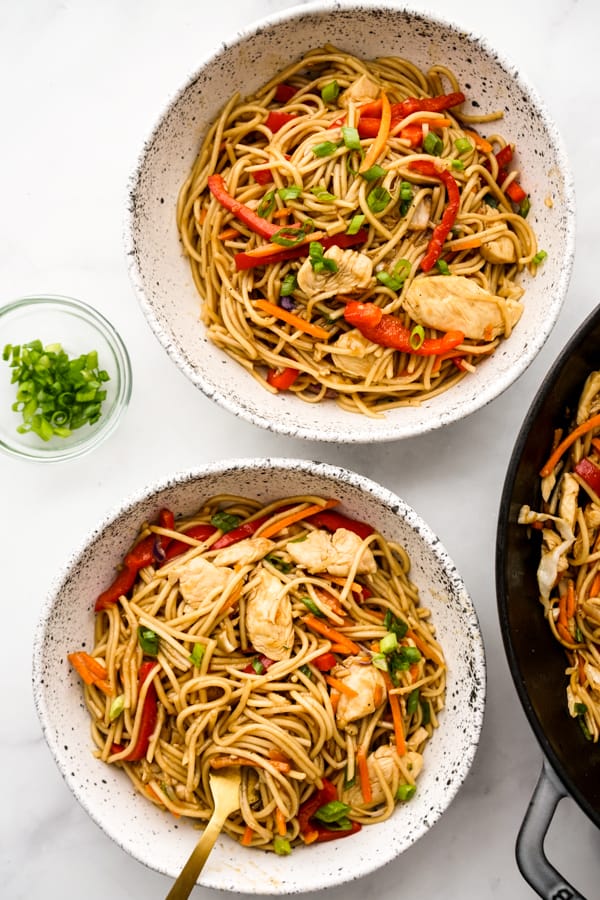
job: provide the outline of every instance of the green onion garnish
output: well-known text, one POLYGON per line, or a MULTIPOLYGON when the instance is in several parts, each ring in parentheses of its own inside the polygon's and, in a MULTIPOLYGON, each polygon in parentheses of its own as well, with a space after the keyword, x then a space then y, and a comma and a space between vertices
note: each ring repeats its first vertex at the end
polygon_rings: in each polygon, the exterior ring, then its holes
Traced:
POLYGON ((450 270, 445 260, 439 259, 436 264, 436 266, 440 274, 445 275, 450 275, 450 270))
POLYGON ((300 599, 312 614, 318 617, 323 618, 324 616, 322 612, 311 598, 307 596, 300 597, 300 599))
POLYGON ((102 384, 110 380, 107 371, 98 369, 98 352, 93 351, 71 359, 59 343, 44 346, 39 339, 22 345, 7 344, 3 351, 3 358, 13 369, 10 383, 17 385, 16 400, 11 407, 13 411, 21 413, 23 424, 16 427, 18 434, 33 432, 46 441, 54 436, 67 437, 75 430, 86 424, 92 425, 100 418, 102 404, 108 395, 102 384))
POLYGON ((403 638, 408 630, 408 626, 406 622, 398 618, 389 610, 385 613, 384 625, 387 630, 395 633, 399 639, 403 638))
POLYGON ((206 651, 206 646, 200 642, 196 642, 190 655, 189 659, 195 666, 199 666, 201 663, 206 651))
POLYGON ((295 185, 285 187, 277 189, 277 192, 280 198, 285 202, 292 199, 296 199, 302 192, 302 187, 295 185))
POLYGON ((300 667, 299 671, 309 679, 312 680, 312 672, 309 665, 305 664, 300 667))
POLYGON ((421 701, 421 712, 422 716, 421 723, 424 727, 430 723, 431 715, 430 705, 428 701, 421 701))
POLYGON ((280 229, 271 236, 271 242, 287 247, 292 247, 302 242, 314 228, 314 222, 310 219, 306 219, 301 227, 293 226, 286 226, 280 229))
POLYGON ((265 194, 256 211, 259 216, 265 218, 271 214, 275 208, 275 190, 270 190, 265 194))
POLYGON ((121 714, 124 708, 125 704, 125 695, 120 693, 112 702, 109 711, 109 721, 113 721, 118 718, 121 714))
POLYGON ((224 533, 231 531, 237 527, 240 523, 242 521, 240 516, 235 515, 225 512, 216 512, 211 518, 211 524, 216 528, 220 530, 224 533))
POLYGON ((283 856, 290 855, 292 851, 292 847, 288 838, 280 835, 275 835, 273 839, 273 848, 276 854, 283 856))
POLYGON ((576 702, 574 706, 575 712, 579 715, 585 715, 587 712, 587 705, 583 703, 580 702, 576 702))
POLYGON ((335 195, 331 193, 324 188, 316 187, 311 189, 311 193, 316 196, 318 200, 327 202, 334 201, 337 199, 335 195))
POLYGON ((548 255, 545 250, 540 250, 533 256, 532 262, 536 265, 538 265, 546 259, 548 255))
POLYGON ((526 196, 521 202, 519 209, 519 214, 524 218, 526 218, 531 208, 531 204, 529 196, 526 196))
POLYGON ((348 126, 342 126, 341 131, 344 144, 349 150, 361 150, 361 146, 359 134, 357 128, 348 126))
POLYGON ((340 90, 338 82, 334 79, 323 87, 321 91, 321 96, 324 103, 331 103, 336 100, 339 94, 340 90))
POLYGON ((579 715, 577 719, 583 734, 586 740, 590 741, 592 740, 592 736, 585 721, 584 716, 579 715))
POLYGON ((396 634, 393 632, 388 632, 380 641, 380 649, 381 653, 385 654, 389 654, 396 650, 398 646, 398 642, 396 634))
POLYGON ((316 241, 312 241, 309 246, 309 257, 311 265, 316 274, 327 272, 335 273, 338 269, 337 263, 332 259, 324 257, 324 250, 323 245, 316 241))
POLYGON ((415 325, 412 330, 410 336, 409 342, 412 349, 417 351, 422 346, 425 339, 425 333, 423 327, 420 325, 415 325))
POLYGON ((338 144, 334 143, 330 141, 327 141, 314 145, 312 149, 315 156, 320 158, 328 156, 333 154, 338 148, 338 144))
POLYGON ((425 137, 423 143, 424 150, 428 153, 435 156, 440 156, 443 149, 443 141, 433 132, 429 131, 425 137))
POLYGON ((420 692, 418 688, 415 688, 409 695, 407 700, 406 709, 408 714, 412 715, 418 711, 420 692))
POLYGON ((350 809, 349 805, 338 800, 332 800, 317 809, 313 816, 318 820, 326 824, 330 824, 339 823, 346 820, 350 809))
POLYGON ((371 659, 372 664, 377 668, 384 671, 388 671, 388 662, 384 653, 374 653, 371 659))
POLYGON ((400 185, 400 189, 399 194, 401 200, 412 200, 413 196, 413 191, 411 183, 406 181, 402 181, 400 185))
POLYGON ((382 212, 388 205, 391 199, 391 195, 386 189, 381 186, 375 186, 369 193, 367 197, 367 203, 371 211, 375 213, 382 212))
POLYGON ((378 281, 391 290, 396 291, 400 290, 411 270, 411 265, 409 261, 405 259, 401 259, 396 264, 392 273, 381 271, 377 273, 376 277, 378 281))
POLYGON ((251 662, 251 666, 256 674, 259 675, 263 674, 265 670, 264 664, 258 658, 254 658, 251 662))
POLYGON ((288 273, 284 278, 281 284, 280 292, 280 296, 289 296, 296 290, 297 286, 297 279, 295 273, 288 273))
POLYGON ((146 656, 155 657, 157 656, 159 644, 159 637, 154 631, 141 625, 138 628, 138 641, 143 651, 146 656))
POLYGON ((415 795, 416 791, 416 786, 408 783, 404 783, 399 785, 397 790, 396 797, 399 801, 407 801, 415 795))
POLYGON ((285 560, 281 557, 277 556, 273 554, 270 554, 264 557, 264 559, 280 571, 285 574, 289 573, 293 567, 292 563, 285 560))
POLYGON ((456 170, 460 170, 460 171, 464 170, 465 166, 464 162, 461 160, 456 159, 452 159, 451 162, 451 167, 456 170))
POLYGON ((473 146, 470 140, 463 138, 458 138, 454 143, 455 148, 460 154, 469 152, 473 150, 473 146))
POLYGON ((346 233, 350 235, 354 235, 357 234, 365 220, 365 214, 356 214, 351 220, 346 233))
POLYGON ((379 165, 375 164, 366 171, 361 173, 361 175, 366 181, 370 182, 382 177, 386 174, 386 170, 379 165))

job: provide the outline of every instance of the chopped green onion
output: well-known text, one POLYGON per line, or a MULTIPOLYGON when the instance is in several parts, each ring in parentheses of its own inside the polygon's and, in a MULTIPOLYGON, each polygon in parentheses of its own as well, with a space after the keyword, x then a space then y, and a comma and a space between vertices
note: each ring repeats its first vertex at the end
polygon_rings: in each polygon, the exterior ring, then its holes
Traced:
POLYGON ((145 655, 152 657, 156 657, 158 652, 159 642, 159 637, 154 631, 141 625, 138 628, 138 641, 145 655))
POLYGON ((306 541, 308 537, 307 533, 303 534, 302 534, 298 537, 289 540, 289 543, 298 543, 306 541))
POLYGON ((380 641, 380 649, 381 653, 385 654, 389 654, 396 650, 398 646, 398 642, 396 634, 393 632, 388 632, 380 641))
POLYGON ((311 266, 316 274, 327 272, 335 273, 338 269, 337 263, 332 259, 324 257, 324 248, 318 241, 312 241, 309 246, 309 258, 311 266))
POLYGON ((324 103, 331 103, 336 100, 339 94, 340 90, 338 82, 334 78, 334 80, 325 85, 321 90, 321 96, 324 103))
POLYGON ((399 639, 403 638, 408 630, 408 625, 402 620, 398 618, 389 610, 385 613, 384 625, 387 630, 395 633, 399 639))
POLYGON ((539 250, 534 256, 532 260, 534 264, 538 265, 546 259, 548 255, 545 250, 539 250))
POLYGON ((263 674, 266 668, 259 658, 254 658, 251 662, 251 666, 256 674, 259 675, 263 674))
POLYGON ((574 706, 575 712, 579 715, 583 715, 587 713, 587 705, 583 703, 577 702, 574 706))
POLYGON ((418 688, 415 688, 409 695, 407 700, 406 709, 408 714, 412 715, 416 713, 418 709, 419 703, 420 692, 418 688))
POLYGON ((363 178, 367 181, 370 182, 382 177, 386 174, 386 170, 379 165, 375 164, 364 172, 360 173, 363 178))
POLYGON ((350 235, 354 235, 358 233, 365 219, 365 214, 357 214, 352 218, 348 227, 346 233, 350 235))
POLYGON ((200 642, 196 642, 190 655, 189 659, 195 666, 199 666, 201 663, 206 651, 206 646, 200 642))
POLYGON ((382 212, 388 205, 391 199, 391 195, 386 189, 381 186, 375 186, 369 193, 367 197, 367 203, 371 211, 375 213, 382 212))
POLYGON ((584 716, 579 715, 577 719, 584 736, 586 740, 590 741, 592 740, 592 736, 586 723, 584 716))
POLYGON ((314 228, 314 222, 310 219, 306 219, 301 227, 293 226, 285 226, 273 234, 270 239, 272 242, 285 247, 292 247, 301 243, 314 228))
POLYGON ((123 711, 125 704, 125 694, 120 694, 114 698, 110 706, 109 711, 109 721, 113 721, 119 717, 123 711))
POLYGON ((421 712, 422 716, 421 723, 424 727, 430 723, 431 715, 430 705, 428 701, 421 701, 421 712))
POLYGON ((313 615, 322 618, 324 617, 323 614, 319 608, 311 598, 307 596, 300 597, 300 599, 313 615))
POLYGON ((332 800, 317 809, 313 817, 326 824, 338 823, 346 819, 350 810, 350 806, 338 800, 332 800))
POLYGON ((499 205, 497 199, 491 194, 486 194, 483 199, 485 203, 489 206, 493 208, 498 208, 499 205))
POLYGON ((277 189, 277 192, 280 198, 285 202, 289 200, 296 199, 302 192, 302 187, 295 185, 285 187, 277 189))
POLYGON ((400 189, 399 194, 401 200, 412 200, 413 196, 413 191, 411 183, 406 181, 402 181, 400 185, 400 189))
POLYGON ((216 512, 211 518, 211 524, 216 528, 220 530, 224 533, 231 531, 237 527, 240 523, 242 521, 240 516, 235 515, 225 512, 216 512))
POLYGON ((403 661, 405 661, 410 665, 414 664, 420 661, 422 657, 421 653, 416 647, 410 646, 402 646, 399 651, 399 655, 403 661))
POLYGON ((312 148, 314 155, 320 158, 332 155, 338 148, 338 144, 334 143, 330 141, 326 141, 315 145, 312 148))
POLYGON ((465 138, 460 138, 455 140, 454 145, 457 152, 461 154, 469 152, 473 150, 473 145, 469 139, 465 138))
POLYGON ((450 275, 450 270, 445 260, 439 259, 436 264, 436 266, 440 274, 445 275, 450 275))
POLYGON ((410 335, 409 342, 412 350, 418 350, 422 346, 425 339, 425 334, 423 326, 419 325, 415 325, 412 330, 410 335))
POLYGON ((401 259, 396 264, 392 274, 382 271, 377 273, 376 277, 378 281, 391 290, 396 291, 400 290, 406 279, 410 273, 411 265, 409 261, 405 259, 401 259))
POLYGON ((584 639, 583 634, 579 626, 576 623, 575 628, 575 638, 576 642, 581 643, 584 639))
POLYGON ((396 797, 399 801, 406 801, 410 799, 415 795, 416 791, 416 786, 408 783, 404 783, 399 785, 397 790, 396 797))
POLYGON ((359 134, 357 128, 348 126, 342 126, 341 131, 344 144, 349 150, 361 150, 361 146, 359 134))
POLYGON ((374 666, 379 669, 383 671, 388 671, 388 662, 384 653, 375 653, 372 657, 371 661, 374 666))
POLYGON ((289 296, 296 290, 297 286, 297 279, 295 273, 288 273, 284 278, 281 284, 280 292, 280 296, 284 297, 289 296))
POLYGON ((267 561, 277 569, 285 574, 291 571, 293 567, 292 563, 285 560, 281 557, 272 554, 268 554, 270 555, 265 556, 265 560, 267 561))
POLYGON ((529 196, 526 196, 521 202, 519 206, 519 214, 524 218, 526 218, 531 208, 531 204, 529 196))
POLYGON ((312 672, 309 665, 305 664, 300 667, 299 671, 309 679, 312 680, 312 672))
POLYGON ((102 404, 108 393, 101 386, 109 379, 107 371, 98 369, 98 356, 96 350, 71 359, 57 342, 44 347, 39 339, 22 345, 4 345, 3 358, 13 369, 10 383, 17 385, 16 402, 11 405, 12 410, 21 413, 22 423, 16 427, 17 433, 35 432, 44 442, 54 436, 67 437, 75 430, 86 424, 94 424, 100 417, 102 404))
POLYGON ((337 199, 335 195, 331 193, 324 188, 316 187, 311 189, 311 193, 315 195, 317 199, 325 202, 330 201, 334 201, 337 199))
POLYGON ((256 211, 258 216, 265 218, 273 212, 276 204, 275 199, 275 190, 270 190, 265 194, 256 211))
POLYGON ((464 170, 465 166, 464 162, 461 160, 456 159, 452 159, 451 162, 451 167, 456 170, 464 170))
POLYGON ((283 856, 290 855, 292 851, 292 847, 288 838, 280 835, 275 835, 273 839, 273 848, 276 854, 283 856))
POLYGON ((443 141, 433 132, 429 130, 423 141, 423 149, 428 153, 435 156, 440 156, 443 149, 443 141))

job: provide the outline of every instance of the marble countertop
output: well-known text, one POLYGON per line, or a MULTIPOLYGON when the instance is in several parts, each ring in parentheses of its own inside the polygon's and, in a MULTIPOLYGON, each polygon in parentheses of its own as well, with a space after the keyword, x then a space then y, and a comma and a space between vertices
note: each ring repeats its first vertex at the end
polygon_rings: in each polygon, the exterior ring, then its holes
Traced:
MULTIPOLYGON (((497 617, 494 578, 495 529, 501 488, 515 436, 538 385, 563 344, 598 301, 598 183, 600 82, 594 75, 600 7, 594 0, 508 0, 493 4, 464 0, 450 11, 442 0, 431 0, 423 9, 459 20, 468 29, 486 36, 538 89, 561 130, 572 164, 578 200, 577 253, 569 293, 556 327, 538 357, 518 382, 490 405, 460 422, 417 439, 371 446, 319 445, 271 434, 237 419, 205 398, 173 365, 148 328, 129 283, 122 239, 126 184, 140 148, 165 101, 205 56, 242 25, 291 5, 285 0, 230 0, 224 4, 182 0, 103 0, 28 0, 0 4, 0 71, 2 123, 0 182, 0 305, 36 291, 78 297, 97 307, 113 322, 127 343, 134 368, 134 389, 129 409, 117 432, 93 454, 68 463, 47 466, 0 458, 2 603, 6 619, 0 665, 3 701, 0 755, 3 784, 0 823, 0 895, 8 900, 42 896, 48 900, 164 897, 170 880, 131 859, 97 828, 66 788, 42 737, 31 692, 32 635, 49 583, 81 538, 120 498, 171 472, 230 457, 278 455, 320 459, 362 472, 398 493, 431 525, 457 564, 477 608, 487 650, 488 700, 481 742, 472 770, 457 798, 435 826, 395 862, 363 880, 329 891, 333 900, 357 900, 362 896, 428 898, 526 898, 535 896, 518 871, 514 856, 515 839, 542 764, 542 753, 523 714, 505 658, 497 617)), ((589 898, 598 896, 598 830, 568 798, 560 804, 545 845, 549 856, 562 873, 589 898)))

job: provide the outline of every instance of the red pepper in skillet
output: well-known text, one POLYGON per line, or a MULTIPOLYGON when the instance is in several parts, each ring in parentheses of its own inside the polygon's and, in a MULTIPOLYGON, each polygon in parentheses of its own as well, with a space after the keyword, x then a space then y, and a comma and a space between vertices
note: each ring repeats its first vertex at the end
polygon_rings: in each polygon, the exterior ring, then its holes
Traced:
POLYGON ((590 487, 595 493, 600 494, 600 468, 587 458, 583 458, 575 465, 574 470, 590 487))

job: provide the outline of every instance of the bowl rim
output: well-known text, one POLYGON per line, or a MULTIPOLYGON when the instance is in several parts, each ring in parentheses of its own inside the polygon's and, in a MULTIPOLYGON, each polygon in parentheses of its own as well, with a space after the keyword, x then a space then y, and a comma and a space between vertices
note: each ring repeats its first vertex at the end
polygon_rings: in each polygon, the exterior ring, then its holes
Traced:
POLYGON ((111 408, 104 413, 99 421, 99 427, 91 434, 81 436, 79 441, 60 447, 45 450, 43 446, 38 449, 6 442, 0 435, 0 450, 11 456, 29 461, 56 463, 83 456, 98 446, 114 432, 128 406, 131 397, 133 377, 130 356, 124 341, 115 327, 104 314, 94 307, 80 299, 60 294, 37 293, 16 298, 0 307, 0 323, 8 316, 21 309, 50 306, 55 307, 59 313, 66 312, 72 313, 83 319, 101 335, 114 353, 118 375, 118 389, 111 408))
POLYGON ((535 107, 549 134, 564 182, 564 257, 552 298, 545 311, 544 326, 533 333, 520 354, 503 376, 491 380, 463 403, 455 404, 452 410, 429 416, 415 427, 402 420, 393 421, 390 410, 382 421, 356 415, 357 425, 344 430, 343 441, 350 443, 386 442, 425 434, 466 417, 488 405, 520 378, 537 356, 553 330, 567 294, 574 262, 576 227, 574 179, 562 136, 542 97, 527 76, 503 53, 494 48, 484 36, 467 27, 461 27, 455 20, 404 5, 398 6, 391 0, 311 0, 264 16, 231 33, 205 56, 178 88, 167 95, 138 153, 134 167, 128 178, 123 238, 130 280, 149 327, 172 361, 205 396, 240 418, 274 433, 314 441, 336 443, 341 436, 308 423, 299 423, 293 414, 273 417, 258 409, 250 409, 236 401, 202 370, 192 365, 163 327, 146 294, 136 251, 136 197, 145 162, 160 131, 165 117, 198 78, 202 69, 216 61, 220 55, 249 39, 255 33, 314 14, 325 14, 383 10, 401 13, 438 25, 477 45, 511 75, 535 107), (377 428, 371 428, 373 421, 377 421, 377 428))
MULTIPOLYGON (((463 785, 470 771, 479 746, 485 712, 487 688, 487 675, 484 639, 476 608, 461 576, 447 551, 431 528, 409 504, 391 491, 368 477, 337 465, 312 460, 277 457, 231 458, 179 471, 167 477, 160 478, 130 494, 125 501, 113 506, 83 538, 72 552, 56 574, 42 604, 34 631, 31 676, 34 704, 44 738, 58 768, 71 793, 95 823, 115 842, 115 836, 101 821, 93 804, 88 803, 80 786, 60 752, 62 742, 53 731, 51 710, 47 703, 41 648, 60 592, 91 543, 113 525, 118 518, 132 512, 137 505, 169 488, 193 483, 208 477, 230 473, 236 470, 245 472, 275 469, 292 474, 299 471, 308 476, 315 476, 343 483, 371 496, 396 517, 403 519, 409 528, 417 533, 439 564, 452 586, 448 591, 459 596, 461 613, 471 635, 473 653, 468 664, 474 678, 470 705, 470 722, 472 726, 468 748, 458 759, 453 760, 452 783, 444 786, 444 794, 438 808, 430 812, 413 832, 409 844, 384 859, 362 859, 362 869, 345 877, 339 868, 332 884, 343 884, 364 876, 397 858, 427 832, 449 807, 463 785)), ((305 887, 287 883, 278 889, 266 879, 261 894, 297 893, 321 889, 324 885, 311 884, 305 887)), ((167 867, 141 858, 117 841, 125 852, 153 869, 171 877, 175 875, 167 867)), ((231 888, 207 881, 199 881, 202 886, 237 891, 239 887, 231 888)), ((249 893, 259 893, 249 885, 249 893)))

